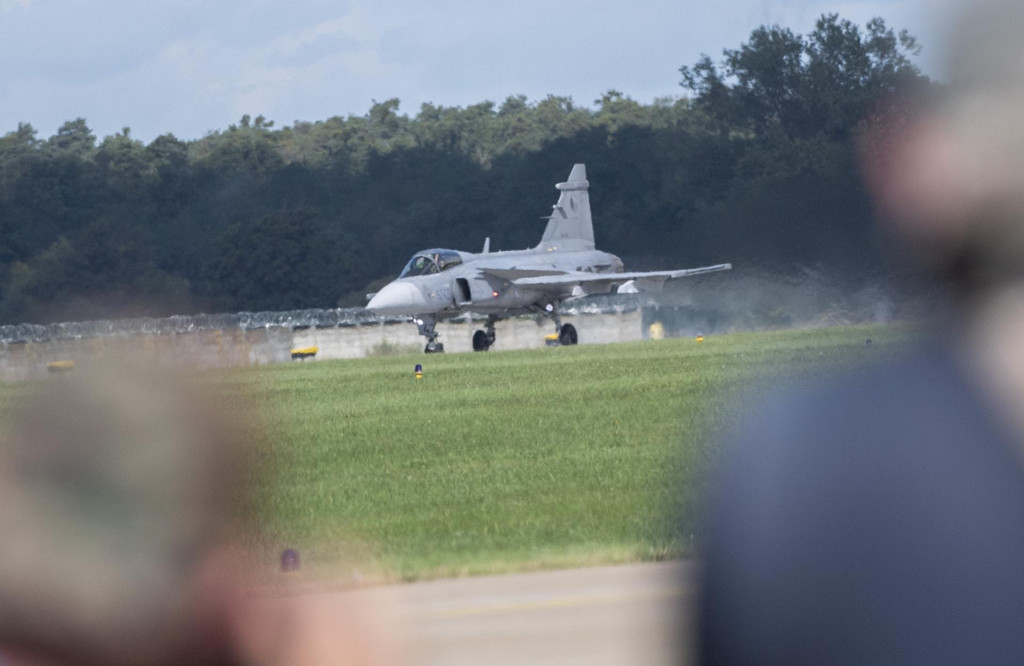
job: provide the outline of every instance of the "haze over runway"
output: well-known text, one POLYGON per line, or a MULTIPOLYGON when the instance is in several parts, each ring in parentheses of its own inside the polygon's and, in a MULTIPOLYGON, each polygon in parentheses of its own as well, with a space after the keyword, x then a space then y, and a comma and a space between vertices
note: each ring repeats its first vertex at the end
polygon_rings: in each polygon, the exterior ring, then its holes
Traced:
POLYGON ((44 138, 55 133, 63 122, 83 117, 99 138, 130 127, 133 136, 147 142, 167 132, 188 140, 226 128, 246 114, 261 115, 281 126, 338 116, 365 115, 375 100, 401 99, 401 111, 414 116, 425 102, 443 106, 466 106, 522 94, 532 103, 550 95, 571 96, 577 106, 590 106, 611 88, 644 103, 681 94, 678 67, 693 64, 704 52, 717 59, 725 48, 738 48, 758 25, 777 24, 805 34, 823 12, 836 12, 862 26, 876 15, 898 30, 906 28, 926 46, 919 63, 929 73, 938 69, 928 45, 940 43, 941 26, 934 24, 935 6, 949 0, 732 0, 726 8, 713 0, 589 3, 578 0, 469 3, 447 0, 432 3, 307 0, 205 3, 194 0, 110 1, 101 5, 74 0, 0 0, 0 136, 30 122, 44 138))

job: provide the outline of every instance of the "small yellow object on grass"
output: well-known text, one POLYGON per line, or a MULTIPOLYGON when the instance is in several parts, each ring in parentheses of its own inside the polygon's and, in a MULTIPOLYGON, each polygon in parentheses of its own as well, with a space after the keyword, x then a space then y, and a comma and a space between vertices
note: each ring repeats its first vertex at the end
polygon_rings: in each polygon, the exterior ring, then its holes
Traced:
POLYGON ((56 373, 68 372, 74 368, 75 364, 73 360, 61 360, 47 363, 46 367, 49 372, 56 373))
POLYGON ((704 340, 704 336, 702 335, 698 335, 696 338, 696 342, 698 343, 702 343, 704 340))
POLYGON ((319 349, 317 346, 310 347, 291 350, 291 359, 304 359, 309 357, 313 357, 318 353, 319 349))
POLYGON ((556 333, 545 336, 545 344, 549 346, 555 346, 560 345, 559 335, 556 333))

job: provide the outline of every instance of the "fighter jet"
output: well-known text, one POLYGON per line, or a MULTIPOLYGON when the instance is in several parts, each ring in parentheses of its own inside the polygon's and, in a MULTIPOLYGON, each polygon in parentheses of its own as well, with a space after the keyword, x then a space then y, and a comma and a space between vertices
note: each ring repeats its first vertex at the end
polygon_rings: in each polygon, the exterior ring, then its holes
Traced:
POLYGON ((625 272, 620 257, 596 249, 595 245, 585 165, 575 163, 567 181, 556 185, 561 194, 552 211, 540 243, 530 250, 491 252, 488 237, 480 254, 447 249, 430 249, 415 253, 398 277, 375 294, 368 294, 368 309, 378 314, 410 316, 426 340, 425 353, 443 352, 435 322, 467 312, 474 312, 488 316, 483 329, 475 331, 472 339, 473 351, 487 351, 496 341, 495 325, 499 320, 517 315, 534 313, 552 319, 559 342, 563 345, 575 345, 579 337, 573 324, 562 324, 559 307, 562 302, 595 294, 659 291, 666 280, 732 269, 729 263, 681 270, 646 272, 625 272))

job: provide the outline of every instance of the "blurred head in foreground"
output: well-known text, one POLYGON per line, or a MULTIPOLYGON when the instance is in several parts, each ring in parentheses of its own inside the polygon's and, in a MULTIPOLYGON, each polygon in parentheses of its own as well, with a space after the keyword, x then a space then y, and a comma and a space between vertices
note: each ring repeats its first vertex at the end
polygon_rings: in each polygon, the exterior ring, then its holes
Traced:
POLYGON ((0 426, 0 664, 100 664, 116 666, 178 664, 387 664, 399 659, 388 608, 335 595, 262 596, 244 588, 252 579, 238 544, 248 526, 238 519, 253 510, 246 459, 253 442, 260 436, 248 407, 225 399, 200 383, 136 372, 88 367, 35 386, 26 386, 18 402, 5 408, 0 426))
POLYGON ((0 455, 0 649, 64 663, 205 663, 224 660, 225 615, 233 589, 217 556, 230 528, 233 494, 240 492, 240 436, 215 409, 216 404, 177 384, 132 373, 95 370, 79 377, 61 377, 33 391, 6 415, 0 455))
POLYGON ((1024 127, 1019 114, 1024 105, 1024 51, 1020 42, 1024 29, 1024 4, 1007 0, 985 0, 970 4, 953 31, 946 52, 945 84, 917 100, 911 112, 904 107, 885 115, 866 135, 864 157, 865 174, 887 231, 904 258, 951 281, 957 289, 970 293, 1004 280, 1017 280, 1024 262, 1024 127))
POLYGON ((1006 1, 971 3, 949 45, 948 85, 910 114, 896 113, 870 131, 864 146, 865 171, 886 230, 904 258, 950 287, 956 306, 938 339, 919 343, 901 358, 825 384, 775 397, 741 431, 720 470, 709 511, 699 609, 699 651, 703 663, 818 664, 845 663, 1024 663, 1024 368, 1024 270, 1024 52, 1024 3, 1006 1))

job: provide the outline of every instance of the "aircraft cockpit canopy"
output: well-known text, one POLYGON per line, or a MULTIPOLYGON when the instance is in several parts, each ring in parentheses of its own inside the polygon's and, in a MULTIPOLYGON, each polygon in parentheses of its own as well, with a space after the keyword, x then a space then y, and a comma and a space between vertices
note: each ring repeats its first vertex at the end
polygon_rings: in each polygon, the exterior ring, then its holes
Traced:
POLYGON ((416 253, 405 267, 399 277, 401 278, 427 275, 442 272, 461 264, 462 260, 461 256, 457 251, 444 249, 432 249, 416 253))

